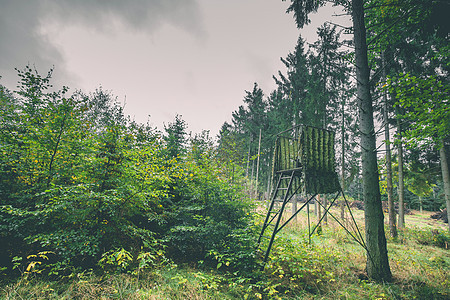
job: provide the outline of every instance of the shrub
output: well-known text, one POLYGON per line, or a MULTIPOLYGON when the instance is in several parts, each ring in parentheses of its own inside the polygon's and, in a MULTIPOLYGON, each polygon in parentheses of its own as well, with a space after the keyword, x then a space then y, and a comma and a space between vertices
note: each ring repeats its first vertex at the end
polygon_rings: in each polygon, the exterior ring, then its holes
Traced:
POLYGON ((78 92, 70 96, 66 87, 56 92, 48 92, 51 72, 43 78, 29 67, 19 73, 21 80, 18 94, 1 92, 1 104, 9 109, 0 112, 0 126, 6 134, 0 135, 0 246, 0 267, 12 268, 11 258, 25 257, 46 251, 54 253, 46 265, 49 274, 69 274, 74 268, 89 269, 95 267, 99 261, 102 266, 117 265, 120 270, 136 266, 135 260, 143 253, 148 253, 147 259, 160 253, 189 262, 208 259, 207 254, 213 251, 230 254, 235 250, 243 256, 248 250, 251 230, 247 230, 252 219, 252 204, 242 189, 242 170, 233 165, 233 185, 228 180, 229 168, 226 160, 219 163, 212 141, 205 133, 192 139, 190 148, 186 145, 185 124, 178 115, 175 123, 166 128, 168 136, 163 136, 147 125, 136 124, 124 116, 122 108, 109 93, 99 90, 89 96, 78 92), (119 259, 131 257, 128 266, 119 259))
POLYGON ((405 229, 400 232, 401 238, 403 240, 411 240, 423 245, 427 245, 434 246, 446 249, 449 249, 450 243, 450 234, 446 231, 441 231, 437 229, 431 230, 425 230, 415 228, 417 229, 405 229))

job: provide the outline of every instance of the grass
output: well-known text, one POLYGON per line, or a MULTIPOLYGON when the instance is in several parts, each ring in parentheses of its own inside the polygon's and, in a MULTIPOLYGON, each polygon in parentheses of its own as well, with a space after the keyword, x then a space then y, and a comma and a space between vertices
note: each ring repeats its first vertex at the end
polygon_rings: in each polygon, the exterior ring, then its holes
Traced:
MULTIPOLYGON (((169 264, 145 272, 138 277, 131 274, 109 274, 97 275, 90 273, 75 274, 72 278, 56 281, 23 277, 14 282, 3 284, 0 288, 1 299, 450 299, 450 278, 448 272, 450 264, 450 255, 444 244, 439 242, 431 231, 437 229, 441 231, 440 239, 449 238, 445 223, 440 224, 429 218, 430 213, 426 212, 406 216, 406 223, 409 228, 401 231, 398 240, 388 239, 389 262, 393 276, 393 282, 384 284, 372 282, 365 275, 365 251, 353 240, 330 217, 328 225, 323 226, 321 235, 312 236, 312 244, 308 244, 306 215, 302 211, 297 222, 290 223, 281 233, 274 246, 264 274, 250 277, 243 277, 238 274, 193 266, 180 266, 169 264)), ((355 217, 362 231, 362 211, 354 210, 355 217)))
POLYGON ((439 220, 433 219, 432 220, 430 216, 434 213, 433 212, 425 211, 421 212, 416 210, 412 210, 410 215, 405 215, 405 223, 406 223, 408 227, 416 228, 429 229, 436 229, 447 230, 449 225, 439 220))
MULTIPOLYGON (((149 272, 137 282, 136 277, 129 274, 118 274, 98 276, 91 274, 80 276, 74 279, 61 281, 29 280, 20 280, 16 283, 7 285, 2 288, 2 299, 181 299, 223 299, 224 293, 220 292, 219 286, 215 282, 220 279, 220 275, 213 275, 186 267, 181 268, 171 268, 149 272)), ((226 297, 225 299, 234 299, 231 297, 226 297)))

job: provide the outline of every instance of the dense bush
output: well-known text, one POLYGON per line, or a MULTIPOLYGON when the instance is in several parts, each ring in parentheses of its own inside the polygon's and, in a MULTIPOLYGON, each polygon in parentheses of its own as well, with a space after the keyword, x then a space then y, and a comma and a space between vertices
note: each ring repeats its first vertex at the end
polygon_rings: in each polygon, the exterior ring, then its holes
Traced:
POLYGON ((229 165, 223 158, 219 160, 212 142, 206 133, 188 139, 185 130, 186 126, 179 116, 161 133, 147 125, 139 124, 124 116, 122 108, 110 94, 100 89, 89 95, 77 92, 69 96, 67 87, 55 92, 50 92, 51 71, 45 78, 27 66, 20 74, 19 92, 11 93, 1 85, 0 100, 1 109, 0 116, 0 248, 1 266, 11 269, 21 263, 29 265, 39 253, 47 253, 45 261, 34 262, 32 267, 55 274, 63 274, 77 268, 94 268, 98 265, 119 264, 118 257, 131 259, 130 264, 135 263, 134 259, 145 257, 160 259, 165 256, 184 261, 215 260, 209 254, 242 247, 242 241, 249 238, 241 232, 254 232, 248 229, 251 223, 251 202, 242 190, 244 186, 242 172, 233 167, 234 184, 229 184, 229 165))

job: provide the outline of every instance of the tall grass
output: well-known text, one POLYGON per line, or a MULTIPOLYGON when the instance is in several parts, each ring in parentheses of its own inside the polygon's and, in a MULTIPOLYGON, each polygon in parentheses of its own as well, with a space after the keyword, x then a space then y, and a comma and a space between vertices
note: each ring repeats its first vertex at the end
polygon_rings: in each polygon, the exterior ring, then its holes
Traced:
POLYGON ((42 278, 22 277, 14 282, 4 283, 1 287, 1 299, 450 299, 450 279, 449 275, 450 257, 446 243, 450 238, 449 234, 445 231, 424 227, 401 230, 398 240, 388 239, 389 262, 394 278, 393 282, 382 284, 371 282, 367 277, 365 271, 365 250, 346 234, 344 230, 331 221, 323 227, 320 235, 313 235, 309 244, 307 225, 301 215, 298 222, 289 224, 280 234, 274 245, 264 272, 255 269, 253 276, 202 267, 198 265, 180 266, 169 264, 145 271, 138 277, 132 274, 105 274, 99 275, 89 272, 56 281, 49 281, 42 278))

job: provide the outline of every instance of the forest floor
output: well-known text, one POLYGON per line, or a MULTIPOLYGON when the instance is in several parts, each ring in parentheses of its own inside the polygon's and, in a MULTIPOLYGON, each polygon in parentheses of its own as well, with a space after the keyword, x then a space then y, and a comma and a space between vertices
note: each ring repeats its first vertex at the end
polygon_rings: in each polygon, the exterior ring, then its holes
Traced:
MULTIPOLYGON (((389 283, 376 283, 369 280, 365 273, 365 250, 352 240, 338 224, 330 218, 328 224, 323 226, 320 235, 313 235, 309 244, 308 237, 307 216, 305 212, 300 212, 297 222, 293 222, 284 228, 275 243, 266 270, 258 276, 245 276, 240 273, 200 267, 196 265, 178 265, 171 263, 143 272, 138 276, 134 274, 118 274, 96 275, 92 272, 73 274, 72 278, 56 281, 42 279, 23 278, 0 286, 0 299, 425 299, 450 299, 450 255, 449 248, 450 236, 447 230, 447 224, 430 218, 431 212, 412 211, 412 214, 405 216, 407 229, 399 231, 398 239, 387 238, 389 261, 394 280, 389 283)), ((363 235, 363 211, 354 209, 352 211, 363 235)), ((333 208, 332 213, 339 216, 339 211, 333 208)), ((310 219, 315 218, 311 212, 310 219)))
POLYGON ((425 229, 427 228, 434 229, 445 230, 448 228, 448 224, 445 223, 440 220, 432 219, 430 216, 436 212, 422 211, 424 212, 422 212, 414 210, 411 210, 411 214, 405 216, 405 223, 410 227, 416 227, 425 229))

